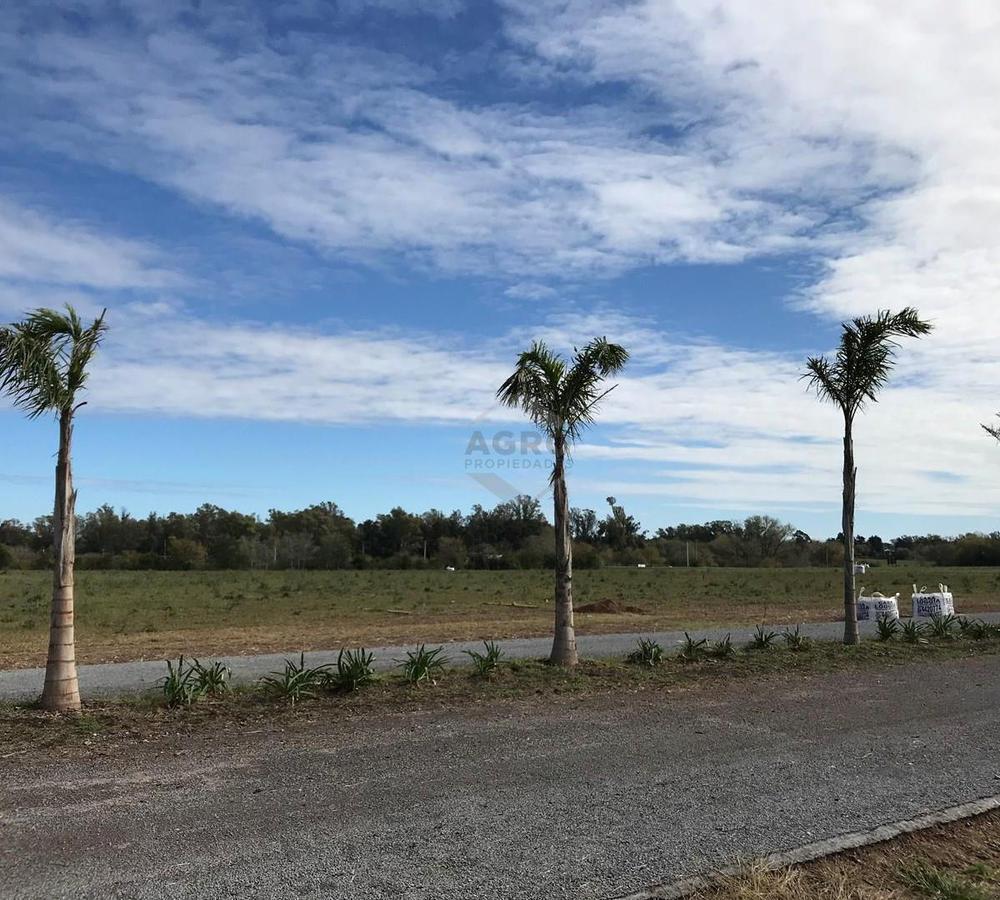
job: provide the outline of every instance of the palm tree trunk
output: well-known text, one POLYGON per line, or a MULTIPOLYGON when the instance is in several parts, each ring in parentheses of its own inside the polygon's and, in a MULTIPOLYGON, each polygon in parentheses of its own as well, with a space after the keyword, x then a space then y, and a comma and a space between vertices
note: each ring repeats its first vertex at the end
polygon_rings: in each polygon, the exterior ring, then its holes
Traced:
POLYGON ((81 706, 75 658, 74 609, 75 517, 76 492, 73 487, 71 457, 73 424, 73 410, 64 410, 60 416, 60 437, 56 476, 53 530, 54 571, 49 644, 44 687, 41 702, 43 709, 63 712, 80 710, 81 706))
POLYGON ((555 542, 556 553, 555 566, 555 624, 554 639, 550 660, 552 664, 564 666, 575 666, 578 661, 575 637, 572 592, 572 543, 569 529, 570 525, 568 496, 565 478, 565 443, 558 439, 555 444, 555 466, 553 474, 555 542))
POLYGON ((850 418, 845 418, 843 488, 842 531, 844 546, 844 600, 845 618, 844 643, 850 645, 860 644, 860 638, 857 618, 856 587, 854 570, 855 558, 854 531, 856 479, 857 472, 854 460, 852 425, 850 418))

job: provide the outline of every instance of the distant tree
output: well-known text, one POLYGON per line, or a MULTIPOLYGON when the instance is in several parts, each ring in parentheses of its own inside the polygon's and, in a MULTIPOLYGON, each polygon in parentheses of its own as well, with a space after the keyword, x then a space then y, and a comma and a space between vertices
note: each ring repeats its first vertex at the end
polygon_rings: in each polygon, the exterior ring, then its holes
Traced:
POLYGON ((599 535, 613 550, 622 550, 641 546, 643 541, 640 523, 633 517, 625 512, 624 507, 617 503, 616 497, 606 497, 611 511, 601 522, 598 529, 599 535))
POLYGON ((843 581, 845 616, 844 643, 855 644, 860 642, 857 617, 854 565, 855 558, 854 527, 857 471, 854 458, 853 429, 855 418, 868 402, 876 402, 878 394, 887 383, 894 366, 899 337, 919 337, 930 332, 932 325, 920 319, 916 309, 908 307, 899 312, 881 311, 875 316, 860 317, 843 324, 840 343, 833 360, 822 357, 809 358, 804 376, 821 399, 833 402, 840 410, 844 420, 842 534, 844 548, 843 581))
POLYGON ((572 508, 570 512, 570 527, 573 540, 594 543, 598 538, 598 522, 596 512, 590 509, 572 508))
POLYGON ((54 571, 49 643, 44 687, 41 702, 43 708, 56 711, 76 711, 81 706, 75 657, 74 594, 76 519, 75 512, 77 495, 72 477, 72 440, 75 415, 84 402, 78 399, 86 385, 89 365, 106 331, 104 312, 87 327, 72 307, 67 306, 65 313, 43 308, 29 314, 24 321, 0 329, 0 391, 10 395, 16 407, 25 410, 31 419, 51 413, 58 419, 59 431, 53 524, 53 549, 54 571))
POLYGON ((0 544, 0 572, 11 567, 13 563, 13 552, 4 544, 0 544))
POLYGON ((498 390, 498 399, 507 406, 522 409, 539 429, 550 439, 555 459, 550 480, 554 495, 555 565, 555 629, 551 660, 555 664, 573 666, 577 663, 572 594, 572 543, 570 535, 570 515, 565 473, 566 457, 573 443, 593 421, 598 404, 613 388, 603 389, 605 379, 622 371, 628 359, 628 352, 621 346, 601 338, 593 340, 576 353, 569 364, 541 342, 535 342, 530 349, 520 354, 514 372, 498 390))

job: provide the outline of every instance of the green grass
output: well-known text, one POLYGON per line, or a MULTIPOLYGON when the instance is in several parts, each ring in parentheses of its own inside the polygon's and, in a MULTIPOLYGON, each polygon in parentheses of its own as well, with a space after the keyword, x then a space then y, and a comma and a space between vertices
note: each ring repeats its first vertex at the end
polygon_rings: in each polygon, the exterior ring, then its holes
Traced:
MULTIPOLYGON (((79 659, 91 661, 326 648, 346 644, 367 645, 503 638, 547 633, 551 626, 552 573, 547 571, 367 571, 331 572, 79 572, 77 582, 79 659)), ((840 571, 833 569, 758 569, 610 568, 574 573, 574 587, 577 606, 608 598, 642 608, 647 614, 580 614, 579 631, 683 629, 758 623, 784 624, 831 619, 839 615, 840 571)), ((0 667, 40 664, 46 643, 50 577, 47 572, 0 572, 0 667)), ((904 611, 911 584, 951 584, 960 613, 1000 608, 1000 568, 952 569, 902 565, 871 570, 862 580, 869 590, 903 594, 904 611)))

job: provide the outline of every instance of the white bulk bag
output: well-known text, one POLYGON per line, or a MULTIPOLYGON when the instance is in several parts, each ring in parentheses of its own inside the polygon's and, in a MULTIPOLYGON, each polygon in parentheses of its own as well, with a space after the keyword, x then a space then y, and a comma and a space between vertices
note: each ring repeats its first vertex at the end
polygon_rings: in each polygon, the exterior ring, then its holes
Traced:
POLYGON ((946 585, 939 584, 939 591, 927 591, 926 586, 922 586, 918 592, 916 585, 913 585, 912 604, 912 617, 917 618, 928 618, 936 616, 954 615, 954 606, 953 595, 946 585))
POLYGON ((864 595, 863 587, 857 602, 857 621, 876 621, 882 617, 893 619, 899 619, 898 603, 899 593, 892 597, 886 597, 879 592, 874 592, 869 596, 864 595))

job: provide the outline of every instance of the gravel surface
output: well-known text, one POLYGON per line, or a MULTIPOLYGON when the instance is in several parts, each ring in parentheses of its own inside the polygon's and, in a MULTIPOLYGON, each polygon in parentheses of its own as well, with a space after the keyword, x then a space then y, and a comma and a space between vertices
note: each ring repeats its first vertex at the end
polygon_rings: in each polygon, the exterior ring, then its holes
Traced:
MULTIPOLYGON (((149 661, 79 666, 81 693, 84 699, 106 698, 153 689, 165 673, 164 661, 149 661)), ((684 641, 684 631, 577 636, 580 656, 591 658, 605 658, 623 656, 635 648, 638 637, 653 637, 668 649, 684 641)), ((19 700, 35 698, 40 694, 44 679, 44 669, 34 668, 0 671, 0 700, 19 700)), ((219 657, 231 669, 235 682, 247 682, 281 669, 286 658, 298 658, 296 653, 251 656, 219 657)), ((508 658, 546 658, 551 648, 551 638, 528 638, 498 641, 508 658)), ((716 640, 730 633, 735 643, 745 642, 753 634, 754 626, 736 626, 722 629, 697 629, 691 634, 716 640)), ((819 640, 841 640, 843 633, 843 623, 802 624, 802 633, 819 640)), ((392 668, 412 646, 371 648, 376 656, 376 668, 384 671, 392 668)), ((469 659, 460 651, 467 649, 482 649, 482 642, 449 642, 445 644, 451 664, 466 665, 469 659)), ((337 651, 306 652, 306 660, 311 666, 336 662, 337 651)), ((1000 612, 975 615, 985 621, 1000 622, 1000 612)), ((873 623, 861 623, 862 634, 871 635, 875 630, 873 623)), ((786 626, 774 625, 769 628, 780 633, 786 626)))
POLYGON ((146 745, 108 756, 0 759, 0 893, 7 898, 415 898, 605 898, 717 866, 736 857, 780 850, 1000 792, 1000 674, 996 657, 904 666, 862 676, 840 673, 665 692, 531 701, 320 720, 285 732, 222 732, 146 745))

